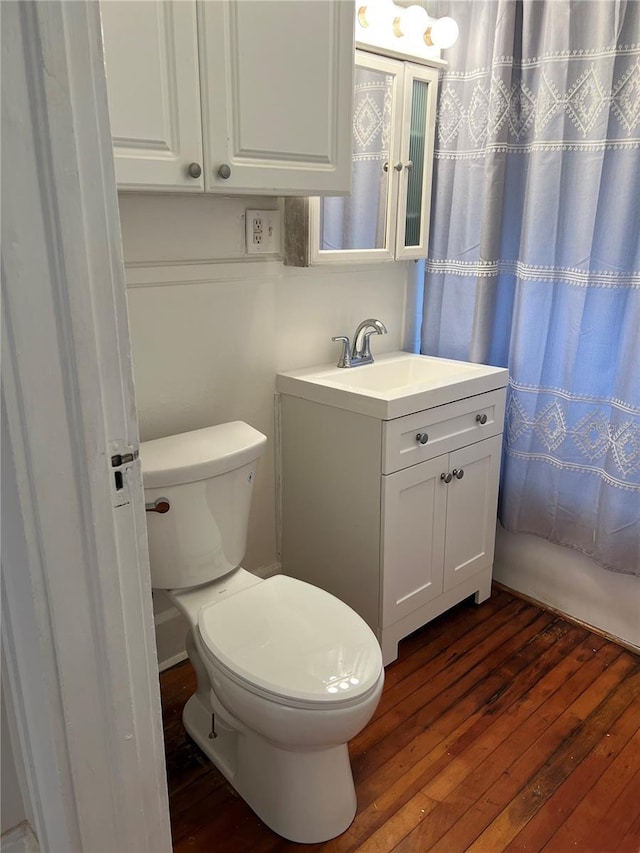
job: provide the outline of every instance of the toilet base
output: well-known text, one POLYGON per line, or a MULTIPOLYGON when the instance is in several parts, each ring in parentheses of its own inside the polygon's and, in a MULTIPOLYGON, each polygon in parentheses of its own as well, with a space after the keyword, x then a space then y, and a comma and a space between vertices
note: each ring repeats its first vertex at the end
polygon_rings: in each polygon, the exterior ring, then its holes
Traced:
POLYGON ((329 840, 344 832, 354 820, 357 804, 347 744, 305 752, 282 749, 238 724, 222 709, 216 708, 215 723, 216 737, 208 737, 212 732, 212 709, 195 693, 188 701, 183 712, 184 726, 195 742, 266 825, 285 838, 300 843, 317 843, 329 840))

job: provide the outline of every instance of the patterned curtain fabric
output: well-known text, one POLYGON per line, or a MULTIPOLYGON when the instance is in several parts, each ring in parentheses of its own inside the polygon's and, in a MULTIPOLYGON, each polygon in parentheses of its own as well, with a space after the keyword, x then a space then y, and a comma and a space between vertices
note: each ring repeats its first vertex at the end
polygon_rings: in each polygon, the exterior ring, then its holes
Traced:
POLYGON ((436 14, 450 14, 460 25, 461 41, 447 53, 448 65, 440 85, 430 251, 426 262, 422 353, 508 366, 510 374, 499 518, 508 530, 533 533, 581 551, 608 569, 640 575, 640 2, 619 0, 505 0, 437 3, 436 14))
POLYGON ((357 67, 355 71, 354 93, 352 194, 349 198, 331 197, 323 199, 320 248, 324 250, 382 248, 384 244, 384 234, 388 179, 382 165, 388 161, 391 132, 392 79, 384 73, 357 67))

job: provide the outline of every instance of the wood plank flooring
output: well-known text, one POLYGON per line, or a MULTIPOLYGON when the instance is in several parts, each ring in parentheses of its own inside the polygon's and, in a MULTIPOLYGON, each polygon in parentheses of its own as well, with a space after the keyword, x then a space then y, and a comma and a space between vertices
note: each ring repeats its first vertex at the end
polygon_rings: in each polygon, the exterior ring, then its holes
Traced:
POLYGON ((640 849, 640 656, 499 589, 491 599, 478 607, 466 601, 401 643, 399 659, 387 668, 384 694, 372 722, 349 744, 359 805, 355 821, 345 834, 324 844, 300 845, 283 840, 262 823, 184 733, 181 722, 182 707, 195 687, 195 675, 187 662, 161 674, 170 804, 174 849, 180 853, 271 853, 300 850, 334 853, 387 853, 541 851, 548 853, 638 853, 640 849))

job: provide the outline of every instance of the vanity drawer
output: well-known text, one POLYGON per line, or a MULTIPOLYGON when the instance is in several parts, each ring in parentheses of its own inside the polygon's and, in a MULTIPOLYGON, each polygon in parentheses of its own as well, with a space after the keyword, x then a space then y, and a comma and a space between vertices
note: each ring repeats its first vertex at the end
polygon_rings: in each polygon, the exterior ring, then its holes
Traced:
POLYGON ((382 474, 389 474, 443 454, 455 449, 498 434, 502 432, 505 413, 506 387, 457 401, 383 423, 382 474), (417 435, 428 436, 424 444, 417 435))

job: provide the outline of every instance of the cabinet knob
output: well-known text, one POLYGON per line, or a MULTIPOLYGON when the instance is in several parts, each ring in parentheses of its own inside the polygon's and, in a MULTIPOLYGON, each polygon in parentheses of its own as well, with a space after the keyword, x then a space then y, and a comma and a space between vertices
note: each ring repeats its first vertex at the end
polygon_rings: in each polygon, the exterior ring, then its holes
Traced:
POLYGON ((220 165, 217 173, 219 177, 226 180, 230 177, 231 173, 231 169, 229 165, 225 163, 220 165))
POLYGON ((411 170, 413 167, 413 161, 410 160, 405 163, 405 169, 407 170, 411 170))
POLYGON ((440 475, 440 479, 445 482, 444 483, 448 484, 451 482, 452 478, 452 474, 450 473, 443 473, 440 475))
POLYGON ((426 433, 417 433, 416 436, 416 441, 420 443, 421 445, 425 445, 428 441, 428 434, 426 433))
POLYGON ((200 177, 202 173, 202 169, 200 164, 196 162, 191 162, 188 167, 188 175, 192 178, 196 179, 200 177))
POLYGON ((464 470, 462 468, 460 469, 453 469, 452 475, 455 477, 459 480, 463 478, 464 474, 464 470))
MULTIPOLYGON (((402 161, 398 161, 393 167, 398 172, 402 171, 403 167, 402 161)), ((387 162, 385 162, 383 166, 383 171, 388 172, 390 168, 390 164, 387 160, 387 162)))
POLYGON ((486 424, 487 420, 488 419, 486 413, 481 413, 483 414, 477 414, 476 417, 476 422, 480 423, 482 425, 486 424))

